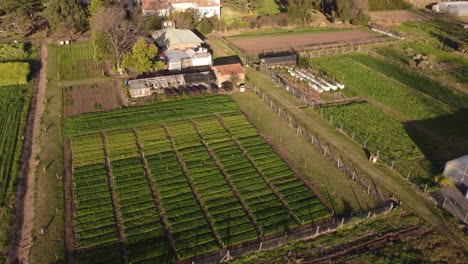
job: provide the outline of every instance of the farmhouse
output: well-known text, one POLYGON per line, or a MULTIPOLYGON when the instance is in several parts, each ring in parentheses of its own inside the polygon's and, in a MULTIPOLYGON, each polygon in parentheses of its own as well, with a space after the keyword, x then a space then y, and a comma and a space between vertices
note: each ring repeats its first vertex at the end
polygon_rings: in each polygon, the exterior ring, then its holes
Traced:
POLYGON ((168 27, 161 30, 155 31, 150 35, 152 36, 159 48, 166 50, 173 50, 177 49, 182 50, 200 46, 204 42, 189 29, 177 29, 172 27, 168 27))
POLYGON ((241 64, 240 63, 236 63, 234 64, 230 64, 214 66, 212 67, 216 76, 216 83, 220 88, 224 82, 231 82, 236 81, 235 85, 237 85, 244 82, 245 76, 245 72, 241 64))
POLYGON ((205 17, 211 17, 216 16, 220 18, 221 3, 220 0, 141 0, 141 6, 143 15, 153 14, 164 17, 168 16, 175 11, 179 12, 183 12, 189 9, 193 9, 198 14, 200 18, 205 17))
POLYGON ((437 4, 436 4, 432 7, 432 11, 438 13, 446 13, 453 16, 468 16, 468 1, 454 1, 452 2, 441 2, 437 4))

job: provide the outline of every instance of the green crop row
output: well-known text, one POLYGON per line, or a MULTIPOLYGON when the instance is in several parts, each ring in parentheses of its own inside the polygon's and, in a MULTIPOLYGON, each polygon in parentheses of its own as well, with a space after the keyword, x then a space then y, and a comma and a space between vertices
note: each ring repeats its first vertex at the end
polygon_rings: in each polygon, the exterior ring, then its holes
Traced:
POLYGON ((73 170, 75 209, 76 208, 74 218, 74 230, 76 237, 77 248, 85 248, 99 245, 108 242, 116 242, 118 238, 113 209, 109 191, 109 187, 107 181, 107 173, 103 163, 94 165, 77 168, 73 170))
POLYGON ((144 128, 145 133, 141 133, 137 130, 145 152, 153 153, 155 154, 146 157, 149 169, 161 196, 161 203, 166 213, 168 220, 170 229, 174 238, 177 252, 180 257, 184 258, 216 249, 218 249, 212 233, 204 216, 179 165, 176 157, 172 149, 171 144, 162 127, 153 127, 152 129, 144 128), (148 144, 151 140, 152 144, 148 144), (159 136, 156 139, 155 135, 159 136))
POLYGON ((21 143, 22 132, 21 128, 24 124, 22 120, 24 119, 26 111, 25 110, 26 107, 25 102, 28 90, 28 86, 11 86, 7 87, 0 87, 0 207, 3 206, 8 195, 12 190, 16 177, 16 170, 13 169, 15 161, 18 156, 16 153, 21 149, 17 149, 18 145, 18 139, 21 143))
POLYGON ((286 209, 263 180, 249 161, 243 154, 241 150, 232 140, 229 135, 219 123, 212 122, 206 123, 200 122, 199 126, 202 134, 209 146, 214 150, 215 154, 239 191, 242 197, 254 215, 259 225, 265 234, 269 234, 283 231, 297 225, 289 215, 286 209), (225 144, 230 141, 229 145, 225 144), (243 171, 239 171, 242 167, 243 171))
POLYGON ((115 153, 112 150, 121 148, 129 153, 137 153, 137 146, 135 141, 135 137, 132 132, 125 132, 120 134, 109 134, 107 138, 109 149, 109 157, 112 167, 112 175, 114 179, 115 186, 115 190, 119 205, 119 210, 122 220, 124 234, 128 245, 127 248, 129 252, 129 262, 133 263, 142 260, 141 256, 145 256, 150 260, 154 261, 158 259, 165 258, 168 252, 166 239, 153 196, 149 187, 141 161, 139 157, 134 157, 126 159, 122 159, 122 152, 115 153), (129 140, 133 145, 123 139, 122 135, 126 135, 129 140), (146 245, 143 249, 140 245, 146 245), (149 241, 153 243, 148 245, 149 241))
POLYGON ((109 158, 113 161, 124 159, 134 158, 139 156, 136 139, 134 133, 130 130, 118 130, 116 131, 106 132, 107 137, 108 145, 109 158))
POLYGON ((380 151, 379 156, 384 159, 399 161, 411 159, 422 156, 422 152, 410 137, 406 131, 404 125, 392 118, 370 104, 366 103, 358 103, 348 105, 327 107, 323 108, 323 114, 328 118, 333 115, 334 124, 340 127, 343 123, 343 130, 350 135, 354 135, 354 139, 363 144, 366 142, 366 146, 375 154, 380 151))
POLYGON ((73 160, 73 167, 79 167, 86 166, 99 163, 104 163, 104 151, 102 147, 102 139, 100 134, 92 134, 85 136, 77 136, 71 138, 71 144, 73 160))
MULTIPOLYGON (((242 208, 241 202, 237 200, 229 186, 205 148, 200 141, 200 138, 191 124, 187 122, 171 127, 170 130, 175 132, 171 133, 175 141, 185 140, 189 140, 191 145, 196 147, 185 149, 181 148, 176 144, 179 152, 182 156, 189 172, 195 183, 197 189, 213 220, 215 228, 221 239, 225 245, 235 244, 249 240, 257 239, 255 228, 242 208)), ((212 117, 208 120, 217 120, 212 117)), ((197 119, 198 123, 203 121, 197 119)))
POLYGON ((319 68, 336 77, 347 85, 347 89, 344 92, 351 95, 363 96, 375 99, 390 108, 394 109, 409 119, 416 120, 431 118, 446 112, 436 104, 434 99, 423 96, 419 92, 396 79, 391 78, 384 74, 366 66, 346 55, 341 56, 334 56, 332 60, 330 57, 315 58, 311 60, 312 65, 319 68))
POLYGON ((72 117, 66 120, 65 133, 69 135, 81 134, 105 130, 111 130, 155 124, 170 120, 174 120, 182 118, 189 118, 206 115, 211 113, 220 112, 227 112, 236 110, 236 106, 233 100, 227 96, 201 96, 192 98, 137 107, 132 107, 102 112, 90 113, 72 117))
POLYGON ((58 64, 58 79, 63 80, 71 80, 82 79, 91 77, 99 75, 101 72, 101 67, 93 58, 94 51, 92 45, 89 43, 80 43, 76 44, 68 45, 58 47, 58 54, 57 58, 58 64))
MULTIPOLYGON (((248 133, 243 136, 238 139, 239 142, 248 154, 254 164, 259 167, 261 171, 287 203, 291 210, 298 218, 301 222, 306 223, 319 220, 331 215, 320 201, 297 177, 287 165, 263 139, 258 134, 247 137, 248 133)), ((237 118, 227 117, 223 118, 225 126, 231 131, 248 131, 253 127, 244 116, 239 115, 237 118)))

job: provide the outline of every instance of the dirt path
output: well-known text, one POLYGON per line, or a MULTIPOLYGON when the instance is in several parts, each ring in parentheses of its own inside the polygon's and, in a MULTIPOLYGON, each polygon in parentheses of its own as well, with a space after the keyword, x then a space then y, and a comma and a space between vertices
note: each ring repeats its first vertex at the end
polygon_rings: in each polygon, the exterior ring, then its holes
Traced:
POLYGON ((26 130, 24 134, 24 145, 21 160, 21 167, 18 179, 17 194, 14 211, 15 217, 15 221, 10 229, 11 242, 7 251, 9 263, 29 263, 30 250, 34 242, 34 236, 32 233, 34 226, 34 211, 35 197, 34 193, 35 185, 35 173, 39 164, 40 160, 36 158, 40 151, 39 141, 40 129, 40 121, 44 111, 44 102, 46 87, 46 66, 47 50, 45 42, 41 42, 40 53, 40 69, 36 76, 36 80, 32 102, 27 122, 26 130))
POLYGON ((63 180, 63 186, 65 205, 64 203, 65 213, 65 247, 67 259, 67 263, 70 264, 76 263, 75 246, 75 240, 73 228, 73 213, 75 210, 75 205, 73 195, 73 181, 71 171, 72 173, 72 160, 71 143, 70 138, 64 138, 64 162, 65 176, 63 180))
MULTIPOLYGON (((367 158, 361 153, 356 153, 356 148, 355 143, 347 140, 339 140, 334 130, 327 127, 326 122, 317 119, 321 117, 314 118, 309 116, 296 106, 272 88, 268 88, 269 93, 303 123, 320 135, 323 139, 335 148, 340 150, 344 158, 352 162, 360 171, 369 176, 377 183, 391 192, 395 194, 397 198, 403 201, 403 205, 414 211, 424 219, 428 221, 438 228, 440 232, 448 235, 454 239, 460 245, 467 249, 468 247, 465 240, 448 228, 437 211, 432 207, 435 207, 419 195, 415 193, 413 189, 402 180, 400 176, 396 174, 389 169, 384 167, 374 165, 368 162, 367 158)), ((264 85, 264 89, 270 86, 264 85)))

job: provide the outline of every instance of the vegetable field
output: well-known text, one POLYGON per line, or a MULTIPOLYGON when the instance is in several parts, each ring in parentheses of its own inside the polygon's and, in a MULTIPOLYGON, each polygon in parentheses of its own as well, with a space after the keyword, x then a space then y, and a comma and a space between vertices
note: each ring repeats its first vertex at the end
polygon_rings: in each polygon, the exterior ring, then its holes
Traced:
POLYGON ((405 130, 404 125, 390 117, 380 110, 368 103, 356 103, 348 105, 325 107, 321 109, 325 118, 333 120, 334 124, 344 130, 349 135, 353 135, 354 139, 362 144, 366 143, 366 147, 373 153, 380 151, 380 157, 387 160, 394 161, 398 161, 411 159, 423 156, 417 145, 414 143, 405 130))
POLYGON ((79 261, 85 263, 117 262, 127 257, 130 263, 165 263, 177 259, 185 259, 245 242, 263 240, 265 236, 283 232, 307 224, 328 219, 331 215, 329 210, 313 192, 259 135, 229 97, 217 96, 208 96, 147 106, 79 116, 68 119, 67 124, 73 124, 71 137, 74 196, 75 208, 73 224, 79 261), (109 129, 104 129, 101 123, 109 123, 109 129), (76 122, 80 119, 90 118, 88 122, 76 122))
POLYGON ((93 46, 89 43, 78 43, 74 44, 62 46, 56 46, 58 56, 57 57, 57 65, 58 69, 56 78, 60 80, 72 80, 83 79, 91 77, 101 75, 101 67, 93 58, 93 46))
POLYGON ((348 89, 344 91, 353 95, 364 96, 379 101, 384 105, 395 110, 411 120, 417 120, 431 118, 446 113, 446 110, 442 108, 438 102, 432 98, 422 96, 421 92, 404 82, 390 75, 387 70, 381 69, 384 73, 374 69, 373 59, 367 59, 362 63, 360 61, 367 57, 351 55, 340 56, 324 57, 313 59, 311 64, 331 74, 347 85, 348 89))
MULTIPOLYGON (((0 211, 5 210, 7 205, 11 203, 12 194, 14 193, 14 187, 19 168, 19 162, 22 145, 22 132, 25 126, 27 109, 29 104, 29 100, 30 85, 22 85, 20 86, 10 86, 0 87, 0 211)), ((0 230, 0 249, 7 238, 6 232, 0 230)), ((1 222, 8 223, 8 220, 5 220, 6 214, 0 214, 0 227, 4 228, 1 222)))

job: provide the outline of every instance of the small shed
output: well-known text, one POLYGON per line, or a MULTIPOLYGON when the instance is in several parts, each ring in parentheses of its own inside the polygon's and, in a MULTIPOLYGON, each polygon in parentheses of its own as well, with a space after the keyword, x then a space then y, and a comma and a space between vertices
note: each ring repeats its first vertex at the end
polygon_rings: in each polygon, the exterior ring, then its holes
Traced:
POLYGON ((455 16, 468 16, 468 1, 466 4, 462 5, 452 5, 448 6, 447 13, 448 15, 455 16))
POLYGON ((466 155, 456 159, 446 162, 445 168, 443 174, 448 177, 452 179, 458 186, 459 187, 466 189, 464 190, 468 189, 468 155, 466 155))
POLYGON ((236 79, 236 85, 237 85, 244 82, 245 77, 245 73, 244 69, 240 63, 237 63, 233 64, 229 64, 213 66, 212 69, 213 69, 216 76, 216 84, 220 87, 224 82, 229 81, 231 82, 234 79, 236 79))
POLYGON ((279 66, 293 66, 297 64, 297 57, 296 53, 291 55, 287 55, 271 57, 265 57, 260 60, 260 65, 267 68, 279 66))

